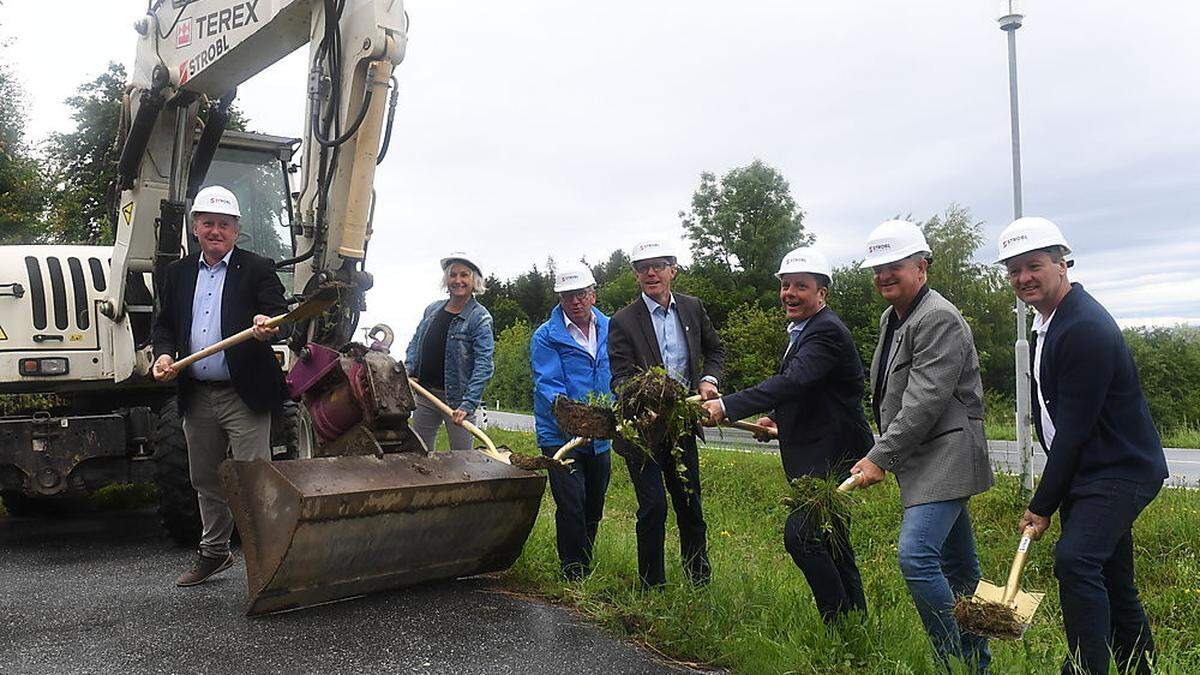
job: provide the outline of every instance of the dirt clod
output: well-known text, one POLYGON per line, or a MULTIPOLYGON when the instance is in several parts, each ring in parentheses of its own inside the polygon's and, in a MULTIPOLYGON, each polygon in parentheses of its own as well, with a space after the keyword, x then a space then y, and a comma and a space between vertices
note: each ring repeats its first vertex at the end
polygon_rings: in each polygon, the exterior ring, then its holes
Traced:
POLYGON ((1018 640, 1023 636, 1024 625, 1018 620, 1013 609, 1005 604, 976 600, 963 596, 956 601, 953 612, 960 628, 984 637, 1006 640, 1018 640))
POLYGON ((661 367, 653 367, 646 370, 621 384, 617 393, 616 413, 618 428, 622 436, 648 455, 653 455, 656 449, 665 446, 675 446, 682 435, 690 432, 694 425, 706 416, 699 404, 687 400, 688 391, 661 367))
POLYGON ((541 455, 534 456, 514 453, 510 456, 510 460, 513 466, 527 470, 533 470, 561 468, 561 464, 548 457, 541 455))
POLYGON ((553 412, 560 429, 568 435, 594 439, 610 439, 616 434, 616 420, 613 411, 608 407, 600 405, 592 405, 570 399, 564 396, 559 396, 554 401, 553 412))

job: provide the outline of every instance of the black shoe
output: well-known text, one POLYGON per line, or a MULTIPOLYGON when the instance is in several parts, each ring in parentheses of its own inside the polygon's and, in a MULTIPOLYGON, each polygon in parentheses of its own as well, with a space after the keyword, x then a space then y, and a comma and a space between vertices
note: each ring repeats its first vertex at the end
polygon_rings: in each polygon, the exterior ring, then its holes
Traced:
POLYGON ((579 563, 572 563, 562 567, 561 572, 564 579, 569 582, 580 582, 591 574, 591 569, 579 563))
POLYGON ((233 565, 235 559, 232 553, 227 553, 224 558, 216 558, 199 554, 193 567, 178 578, 176 582, 176 586, 185 587, 197 585, 204 582, 214 575, 227 569, 233 565))

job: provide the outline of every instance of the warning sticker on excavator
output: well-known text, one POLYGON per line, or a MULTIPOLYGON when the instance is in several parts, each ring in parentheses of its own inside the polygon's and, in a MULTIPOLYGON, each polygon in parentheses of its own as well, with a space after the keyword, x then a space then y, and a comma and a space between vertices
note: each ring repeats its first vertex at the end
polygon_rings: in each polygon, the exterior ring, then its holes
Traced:
POLYGON ((132 224, 131 223, 134 211, 134 202, 131 201, 122 207, 122 214, 126 225, 132 224))
POLYGON ((0 341, 3 341, 8 340, 8 337, 2 326, 0 326, 0 341))

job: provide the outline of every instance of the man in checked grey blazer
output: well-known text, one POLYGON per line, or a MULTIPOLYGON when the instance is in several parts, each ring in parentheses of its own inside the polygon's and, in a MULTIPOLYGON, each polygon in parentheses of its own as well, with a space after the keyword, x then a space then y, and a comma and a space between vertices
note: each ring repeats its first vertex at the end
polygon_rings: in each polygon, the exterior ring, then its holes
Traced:
POLYGON ((952 610, 956 596, 972 594, 981 575, 967 505, 970 497, 988 490, 993 482, 983 425, 984 410, 978 358, 970 329, 956 307, 925 284, 933 253, 918 226, 906 221, 887 221, 874 230, 869 238, 865 265, 873 268, 875 287, 891 306, 881 316, 880 337, 871 368, 874 413, 882 437, 851 470, 863 487, 882 480, 886 471, 893 471, 899 484, 904 512, 898 547, 899 563, 907 585, 940 662, 947 664, 952 657, 963 660, 978 673, 986 673, 991 659, 985 638, 959 631, 952 610))

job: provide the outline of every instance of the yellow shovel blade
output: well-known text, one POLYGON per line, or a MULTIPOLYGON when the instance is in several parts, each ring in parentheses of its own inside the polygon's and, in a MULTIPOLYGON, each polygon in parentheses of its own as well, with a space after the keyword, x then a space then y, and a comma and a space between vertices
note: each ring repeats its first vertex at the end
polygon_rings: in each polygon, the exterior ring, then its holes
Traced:
MULTIPOLYGON (((1036 610, 1044 597, 1044 593, 1034 593, 1018 590, 1014 600, 1007 604, 1014 609, 1014 614, 1020 623, 1028 626, 1031 622, 1036 610)), ((1004 586, 997 586, 985 580, 979 580, 973 598, 978 601, 1003 604, 1005 590, 1004 586)))

